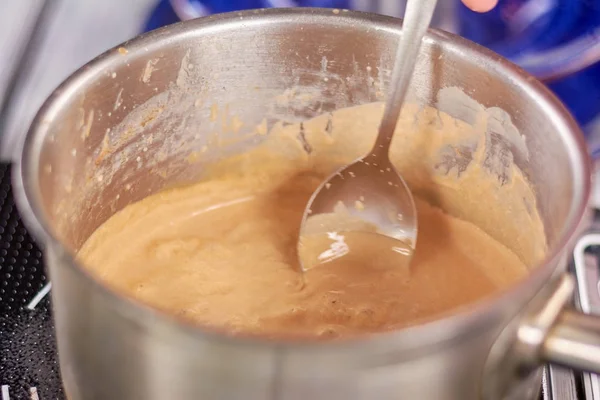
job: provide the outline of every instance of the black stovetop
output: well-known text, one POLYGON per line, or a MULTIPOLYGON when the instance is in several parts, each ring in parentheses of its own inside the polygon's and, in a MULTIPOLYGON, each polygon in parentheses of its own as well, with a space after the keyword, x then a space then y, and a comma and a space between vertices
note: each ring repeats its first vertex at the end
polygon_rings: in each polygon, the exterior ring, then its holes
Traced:
POLYGON ((42 253, 21 222, 15 207, 10 180, 10 166, 0 163, 0 383, 2 400, 25 399, 38 400, 64 399, 59 374, 49 296, 36 297, 46 286, 47 282, 43 266, 42 253))

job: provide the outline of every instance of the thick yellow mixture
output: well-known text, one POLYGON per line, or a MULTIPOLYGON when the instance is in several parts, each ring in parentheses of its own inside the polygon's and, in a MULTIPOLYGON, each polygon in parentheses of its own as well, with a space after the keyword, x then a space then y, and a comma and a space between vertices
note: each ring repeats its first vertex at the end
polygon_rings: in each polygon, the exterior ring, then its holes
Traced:
POLYGON ((78 254, 80 258, 101 280, 144 303, 192 322, 232 333, 281 337, 328 338, 391 330, 434 318, 481 298, 518 280, 527 273, 526 265, 535 262, 544 252, 543 230, 535 208, 535 199, 518 170, 511 170, 508 183, 499 184, 497 170, 481 168, 486 157, 485 128, 471 127, 431 110, 412 110, 400 122, 401 138, 393 142, 398 165, 417 195, 419 230, 416 252, 409 268, 395 267, 392 262, 383 268, 373 268, 369 259, 353 258, 353 263, 326 263, 303 274, 299 271, 296 250, 301 215, 311 193, 331 169, 365 151, 375 132, 382 107, 376 104, 338 112, 303 124, 300 137, 297 126, 275 127, 266 142, 251 152, 230 159, 210 169, 205 180, 191 186, 164 191, 122 209, 92 234, 78 254), (448 145, 472 138, 471 162, 459 172, 450 165, 435 165, 440 156, 448 153, 448 145), (489 221, 489 235, 472 222, 489 221), (462 218, 453 217, 429 203, 434 202, 462 218), (423 117, 415 124, 414 113, 423 117), (435 126, 436 117, 445 128, 435 126), (343 140, 352 135, 361 140, 343 140))

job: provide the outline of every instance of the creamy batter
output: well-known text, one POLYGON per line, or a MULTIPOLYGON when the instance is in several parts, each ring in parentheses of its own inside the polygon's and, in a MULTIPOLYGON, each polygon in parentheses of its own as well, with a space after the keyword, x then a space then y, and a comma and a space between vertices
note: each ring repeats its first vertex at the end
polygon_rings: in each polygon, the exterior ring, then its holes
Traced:
MULTIPOLYGON (((416 251, 409 267, 397 266, 393 258, 373 259, 372 253, 356 251, 352 262, 325 263, 303 274, 299 269, 296 249, 300 220, 309 197, 329 171, 365 152, 376 131, 382 105, 372 104, 323 116, 301 125, 276 125, 265 142, 253 150, 209 167, 204 180, 194 185, 162 191, 119 211, 94 232, 79 252, 80 259, 102 281, 137 300, 194 323, 233 334, 275 337, 332 338, 392 330, 442 316, 507 286, 526 275, 528 267, 544 255, 545 243, 533 193, 517 168, 498 171, 491 163, 485 123, 469 125, 431 109, 407 109, 403 115, 391 155, 416 195, 419 229, 416 251), (452 145, 469 143, 467 160, 462 167, 461 149, 452 145), (454 156, 454 164, 442 164, 449 154, 454 156)), ((351 242, 350 248, 369 250, 371 239, 351 242)))

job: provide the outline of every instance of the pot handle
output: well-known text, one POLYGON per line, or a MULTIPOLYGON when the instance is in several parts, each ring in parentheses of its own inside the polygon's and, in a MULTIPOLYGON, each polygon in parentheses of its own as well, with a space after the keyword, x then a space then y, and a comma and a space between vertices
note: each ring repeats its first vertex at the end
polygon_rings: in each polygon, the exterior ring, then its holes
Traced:
MULTIPOLYGON (((577 370, 600 374, 600 317, 591 315, 590 287, 588 285, 588 277, 589 273, 585 261, 585 250, 592 246, 600 246, 600 233, 591 233, 580 238, 575 247, 573 253, 580 300, 579 303, 583 312, 579 312, 570 307, 563 308, 558 303, 564 301, 563 305, 569 302, 575 285, 571 276, 565 276, 552 298, 557 304, 548 304, 542 312, 535 317, 533 321, 548 321, 553 320, 548 329, 541 346, 541 357, 544 361, 577 370)), ((600 301, 598 282, 594 282, 593 290, 600 301)))
POLYGON ((542 358, 548 362, 573 369, 600 374, 600 318, 588 315, 568 309, 566 309, 560 315, 544 341, 542 348, 542 358))

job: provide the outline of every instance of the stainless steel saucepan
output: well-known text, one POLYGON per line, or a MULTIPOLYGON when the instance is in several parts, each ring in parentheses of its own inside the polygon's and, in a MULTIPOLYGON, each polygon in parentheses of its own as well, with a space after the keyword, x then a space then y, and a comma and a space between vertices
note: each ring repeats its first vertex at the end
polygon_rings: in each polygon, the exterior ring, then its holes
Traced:
MULTIPOLYGON (((389 69, 402 26, 398 19, 337 10, 277 9, 219 15, 169 26, 139 37, 108 52, 81 68, 55 91, 39 113, 26 138, 15 176, 18 206, 29 229, 44 247, 51 281, 61 373, 70 400, 93 399, 463 399, 534 398, 539 387, 539 366, 546 362, 600 372, 600 322, 569 309, 574 280, 564 274, 573 244, 586 221, 591 172, 583 138, 568 112, 545 87, 517 67, 477 45, 447 33, 431 30, 425 39, 413 84, 413 100, 433 106, 440 88, 458 87, 485 107, 496 106, 506 111, 529 145, 530 160, 514 158, 534 186, 549 245, 549 255, 519 284, 456 315, 406 329, 350 342, 310 344, 234 339, 193 327, 120 296, 93 279, 76 262, 73 255, 95 228, 124 206, 168 186, 195 180, 202 172, 201 164, 184 161, 216 139, 208 127, 212 104, 224 105, 247 126, 260 126, 262 119, 298 121, 343 107, 379 100, 388 80, 374 69, 389 69)), ((256 145, 254 138, 207 152, 203 159, 207 162, 256 145)), ((224 143, 235 128, 228 127, 217 139, 224 143)))

